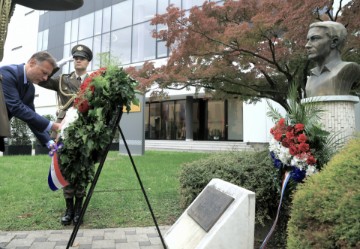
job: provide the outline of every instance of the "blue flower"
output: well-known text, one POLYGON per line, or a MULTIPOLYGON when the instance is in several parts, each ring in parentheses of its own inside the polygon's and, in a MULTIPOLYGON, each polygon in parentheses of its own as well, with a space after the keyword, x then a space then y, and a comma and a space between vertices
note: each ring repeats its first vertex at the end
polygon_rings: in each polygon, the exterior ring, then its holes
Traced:
POLYGON ((305 178, 306 174, 306 170, 302 170, 297 167, 292 166, 292 172, 291 170, 290 174, 293 180, 297 182, 300 182, 305 178))

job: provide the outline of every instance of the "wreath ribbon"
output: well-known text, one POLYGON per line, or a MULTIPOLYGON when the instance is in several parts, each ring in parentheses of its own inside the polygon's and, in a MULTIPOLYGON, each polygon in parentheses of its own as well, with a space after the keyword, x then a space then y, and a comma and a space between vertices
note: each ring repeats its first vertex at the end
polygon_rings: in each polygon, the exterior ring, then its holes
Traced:
POLYGON ((273 224, 271 228, 260 247, 260 249, 265 249, 268 242, 274 231, 278 220, 283 199, 286 187, 291 177, 290 171, 286 171, 284 176, 284 180, 283 180, 281 193, 280 200, 277 211, 277 214, 273 224))
POLYGON ((53 191, 59 190, 60 189, 70 184, 65 180, 65 179, 62 174, 59 166, 57 153, 55 150, 51 158, 51 162, 48 177, 48 182, 49 188, 53 191))

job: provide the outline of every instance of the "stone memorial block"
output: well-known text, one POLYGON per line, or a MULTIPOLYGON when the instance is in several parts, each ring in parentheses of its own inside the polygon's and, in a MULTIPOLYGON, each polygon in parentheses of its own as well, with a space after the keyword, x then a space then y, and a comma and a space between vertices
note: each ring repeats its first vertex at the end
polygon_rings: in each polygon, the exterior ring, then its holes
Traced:
POLYGON ((227 249, 254 248, 255 203, 255 193, 235 185, 219 179, 212 179, 210 182, 198 196, 189 206, 165 235, 165 239, 168 249, 227 249))

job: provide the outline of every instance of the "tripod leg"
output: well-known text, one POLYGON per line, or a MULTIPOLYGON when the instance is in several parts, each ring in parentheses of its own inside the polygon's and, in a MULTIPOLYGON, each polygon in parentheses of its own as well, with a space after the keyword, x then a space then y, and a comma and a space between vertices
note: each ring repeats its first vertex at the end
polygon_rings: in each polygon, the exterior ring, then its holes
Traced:
POLYGON ((124 144, 125 146, 130 159, 134 170, 142 191, 147 204, 153 220, 155 225, 161 241, 164 248, 165 249, 167 248, 165 242, 163 238, 160 230, 155 216, 148 198, 144 187, 139 174, 136 167, 130 151, 123 133, 120 127, 120 125, 118 125, 118 128, 121 136, 124 142, 124 144))

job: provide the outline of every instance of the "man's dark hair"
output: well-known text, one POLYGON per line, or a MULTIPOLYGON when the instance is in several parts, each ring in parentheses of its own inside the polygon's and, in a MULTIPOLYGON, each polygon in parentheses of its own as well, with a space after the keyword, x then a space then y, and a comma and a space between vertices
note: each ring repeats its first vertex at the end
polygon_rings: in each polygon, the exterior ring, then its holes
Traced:
POLYGON ((58 67, 57 66, 57 64, 56 60, 49 52, 45 51, 41 51, 32 55, 29 61, 33 59, 40 63, 46 61, 50 63, 53 67, 54 68, 58 67))

